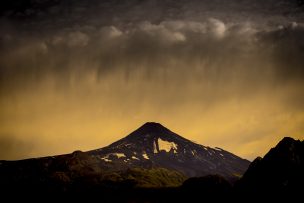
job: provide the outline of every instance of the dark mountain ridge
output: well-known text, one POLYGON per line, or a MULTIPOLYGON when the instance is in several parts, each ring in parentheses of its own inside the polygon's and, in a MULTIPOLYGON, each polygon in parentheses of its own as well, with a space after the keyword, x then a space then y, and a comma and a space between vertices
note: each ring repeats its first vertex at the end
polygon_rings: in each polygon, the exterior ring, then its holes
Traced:
POLYGON ((276 197, 279 194, 287 194, 291 197, 304 191, 304 141, 296 140, 289 137, 285 137, 273 148, 262 158, 260 157, 257 158, 252 162, 240 181, 236 185, 237 189, 244 193, 248 193, 252 195, 261 194, 275 194, 276 197))

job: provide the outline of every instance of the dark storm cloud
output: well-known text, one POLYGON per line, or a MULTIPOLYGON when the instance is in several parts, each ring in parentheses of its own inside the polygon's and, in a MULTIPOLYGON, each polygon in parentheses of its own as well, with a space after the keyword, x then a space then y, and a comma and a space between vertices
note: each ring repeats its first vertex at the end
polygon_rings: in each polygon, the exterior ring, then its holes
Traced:
POLYGON ((0 109, 1 121, 0 130, 1 146, 12 146, 3 149, 3 157, 26 157, 33 145, 20 141, 25 140, 34 143, 41 138, 36 155, 47 155, 55 153, 66 153, 77 148, 91 149, 99 141, 103 144, 108 144, 120 135, 127 133, 118 130, 129 129, 152 118, 159 122, 168 122, 192 138, 230 147, 247 156, 253 157, 261 152, 255 146, 263 146, 264 151, 274 144, 273 140, 284 133, 302 137, 304 87, 303 64, 304 9, 295 0, 267 0, 263 1, 243 0, 105 0, 56 0, 9 1, 8 6, 1 7, 0 22, 0 109), (238 140, 243 146, 230 145, 238 140), (24 134, 33 135, 26 140, 24 134), (17 136, 5 136, 7 132, 17 136), (20 152, 13 149, 20 146, 20 152), (258 150, 249 152, 249 148, 258 150))
POLYGON ((107 26, 98 28, 94 27, 84 27, 76 29, 70 29, 59 32, 53 35, 48 35, 32 40, 31 38, 19 39, 18 36, 8 35, 3 36, 3 48, 1 52, 2 59, 1 63, 2 75, 3 80, 12 76, 28 78, 32 81, 41 77, 44 73, 49 74, 69 75, 72 71, 89 71, 96 68, 101 75, 109 71, 113 71, 117 69, 121 69, 129 72, 135 69, 145 69, 150 73, 155 69, 160 69, 173 68, 177 70, 186 68, 191 73, 191 66, 198 62, 197 66, 201 66, 201 63, 209 63, 217 69, 220 69, 224 67, 218 67, 220 63, 224 63, 228 60, 235 61, 236 57, 240 57, 251 49, 253 37, 251 28, 235 27, 230 28, 220 21, 215 19, 211 19, 206 22, 201 23, 188 21, 165 21, 158 24, 153 24, 147 21, 139 23, 123 29, 113 26, 107 26))
POLYGON ((221 18, 229 20, 245 19, 253 19, 262 22, 267 18, 271 17, 272 21, 288 19, 291 20, 295 18, 303 17, 302 13, 303 9, 302 1, 296 0, 269 0, 259 1, 245 0, 241 1, 237 0, 168 0, 94 0, 87 1, 85 0, 30 0, 17 0, 13 1, 7 0, 3 0, 1 7, 1 14, 9 19, 31 23, 36 22, 32 27, 43 24, 48 27, 65 26, 71 23, 75 23, 79 24, 84 23, 103 24, 107 23, 110 24, 122 22, 133 22, 145 20, 155 23, 164 20, 180 19, 193 20, 201 20, 210 17, 221 18))
POLYGON ((2 45, 0 51, 1 59, 0 63, 2 84, 19 85, 38 82, 52 75, 65 81, 74 73, 80 74, 97 70, 96 78, 100 79, 106 75, 117 70, 123 70, 128 75, 132 75, 135 70, 144 70, 149 77, 153 77, 154 72, 160 70, 174 70, 176 74, 181 74, 185 77, 193 77, 192 73, 199 74, 199 79, 204 79, 215 82, 218 80, 226 82, 232 81, 237 78, 239 83, 245 83, 249 80, 278 80, 278 82, 296 79, 301 81, 304 79, 302 62, 303 54, 303 42, 304 30, 302 25, 294 23, 288 26, 283 26, 266 30, 257 29, 253 23, 225 23, 217 19, 211 18, 203 22, 187 21, 163 21, 157 24, 146 21, 134 24, 127 27, 107 26, 96 27, 92 26, 87 26, 65 29, 52 34, 45 33, 33 39, 29 36, 21 37, 16 33, 6 33, 2 35, 2 45), (271 78, 267 78, 271 71, 271 78))

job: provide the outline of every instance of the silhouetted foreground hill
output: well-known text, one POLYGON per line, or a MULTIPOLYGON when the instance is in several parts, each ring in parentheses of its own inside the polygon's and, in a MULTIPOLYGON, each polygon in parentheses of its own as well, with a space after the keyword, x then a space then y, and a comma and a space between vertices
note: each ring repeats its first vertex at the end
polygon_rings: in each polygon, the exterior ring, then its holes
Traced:
POLYGON ((278 143, 276 147, 272 148, 263 158, 259 157, 254 160, 251 164, 248 169, 245 173, 242 178, 236 185, 238 192, 252 196, 273 195, 277 197, 280 196, 296 196, 300 194, 304 191, 304 141, 296 140, 286 137, 278 143))

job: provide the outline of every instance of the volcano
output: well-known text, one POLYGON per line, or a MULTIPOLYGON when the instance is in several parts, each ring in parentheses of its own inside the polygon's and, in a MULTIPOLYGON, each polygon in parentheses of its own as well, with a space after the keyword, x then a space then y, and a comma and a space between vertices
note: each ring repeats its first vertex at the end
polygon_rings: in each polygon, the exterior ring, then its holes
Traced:
POLYGON ((106 147, 91 151, 88 152, 91 156, 99 158, 103 164, 113 169, 123 169, 139 167, 142 168, 152 168, 159 167, 178 171, 189 177, 203 176, 213 174, 220 175, 228 179, 232 179, 242 175, 249 166, 250 162, 220 148, 213 148, 195 143, 173 132, 159 123, 152 122, 148 122, 127 136, 106 147))
POLYGON ((25 193, 30 193, 34 191, 41 193, 54 194, 61 194, 67 191, 74 191, 90 192, 93 187, 99 191, 103 192, 117 188, 153 188, 176 187, 181 186, 186 179, 193 177, 199 177, 209 175, 218 175, 232 182, 238 179, 246 170, 250 162, 220 148, 213 148, 195 143, 173 132, 159 123, 149 122, 143 125, 132 133, 108 146, 86 152, 76 151, 70 154, 14 161, 0 161, 0 188, 7 192, 18 191, 25 193))

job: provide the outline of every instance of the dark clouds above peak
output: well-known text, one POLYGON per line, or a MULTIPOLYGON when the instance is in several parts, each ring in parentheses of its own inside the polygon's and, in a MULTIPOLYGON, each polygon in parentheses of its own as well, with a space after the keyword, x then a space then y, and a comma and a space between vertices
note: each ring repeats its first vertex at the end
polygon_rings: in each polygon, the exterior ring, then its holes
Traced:
POLYGON ((266 82, 276 81, 280 82, 296 79, 301 81, 304 79, 302 62, 303 54, 303 37, 304 32, 303 25, 299 23, 291 23, 287 26, 275 27, 268 30, 259 29, 252 23, 225 23, 218 19, 210 18, 205 21, 187 21, 183 20, 165 21, 156 24, 148 21, 144 21, 123 27, 113 25, 107 26, 86 26, 60 30, 54 33, 47 33, 34 38, 27 36, 21 37, 15 32, 2 36, 1 61, 1 80, 3 84, 13 81, 14 85, 37 82, 37 80, 54 75, 56 80, 68 80, 71 76, 80 72, 84 74, 95 72, 98 80, 106 74, 117 71, 124 71, 128 76, 140 71, 150 75, 154 72, 163 71, 166 78, 166 72, 174 71, 174 74, 180 74, 190 78, 199 73, 200 77, 211 82, 221 81, 225 83, 235 80, 241 83, 251 80, 258 80, 266 82))
MULTIPOLYGON (((108 144, 118 138, 117 126, 113 127, 113 123, 128 128, 150 120, 168 123, 185 130, 190 136, 200 141, 235 148, 228 140, 241 140, 242 144, 247 140, 247 147, 261 146, 264 151, 276 137, 292 133, 300 138, 303 128, 299 125, 303 121, 304 53, 304 14, 301 2, 282 0, 242 0, 195 0, 161 1, 153 0, 63 1, 33 0, 21 1, 2 1, 7 6, 1 6, 0 35, 0 119, 1 123, 0 134, 4 143, 8 142, 7 134, 18 135, 15 140, 24 140, 22 134, 32 135, 30 139, 41 138, 40 148, 35 148, 39 155, 55 154, 54 150, 60 145, 63 149, 56 152, 61 153, 78 148, 91 149, 98 141, 108 144), (214 123, 221 123, 220 129, 214 123), (107 123, 102 128, 100 123, 107 123), (84 134, 92 139, 84 138, 84 134), (69 142, 69 145, 59 144, 69 142), (45 143, 51 143, 49 148, 45 143)), ((246 146, 237 148, 238 152, 247 156, 255 156, 259 151, 245 151, 246 146)))
POLYGON ((46 0, 42 1, 26 0, 19 0, 15 1, 2 1, 1 12, 1 17, 14 23, 19 22, 24 26, 33 29, 55 29, 67 27, 73 25, 123 25, 130 23, 144 21, 149 21, 153 23, 158 23, 165 20, 182 20, 201 21, 211 17, 224 20, 225 22, 232 21, 255 21, 262 25, 282 23, 287 23, 291 21, 303 20, 303 7, 300 1, 296 0, 241 0, 178 0, 167 0, 163 1, 157 0, 93 0, 89 1, 83 0, 46 0))

